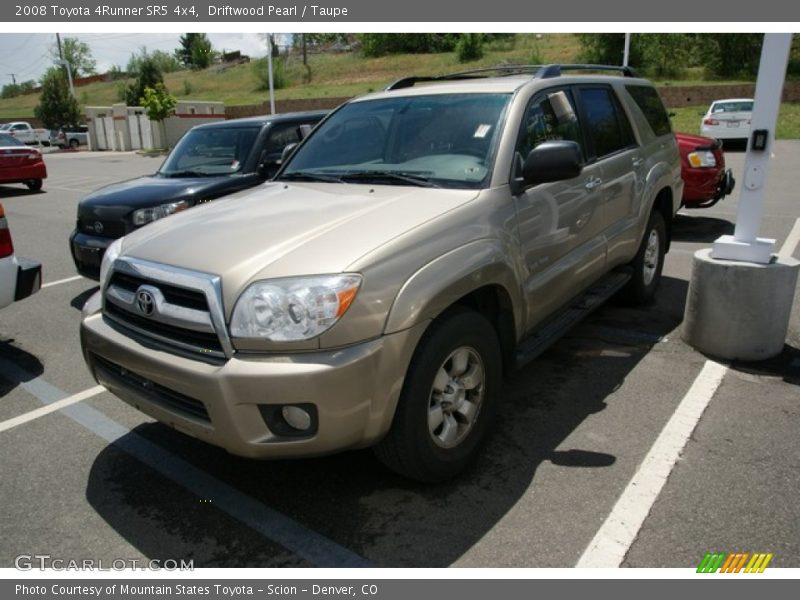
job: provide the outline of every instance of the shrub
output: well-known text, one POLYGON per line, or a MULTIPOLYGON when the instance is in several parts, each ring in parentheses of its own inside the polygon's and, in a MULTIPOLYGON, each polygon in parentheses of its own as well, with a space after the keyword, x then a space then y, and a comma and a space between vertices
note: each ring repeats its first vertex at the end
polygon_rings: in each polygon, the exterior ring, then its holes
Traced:
POLYGON ((483 57, 483 34, 475 33, 462 34, 456 45, 456 52, 460 63, 468 62, 478 60, 483 57))

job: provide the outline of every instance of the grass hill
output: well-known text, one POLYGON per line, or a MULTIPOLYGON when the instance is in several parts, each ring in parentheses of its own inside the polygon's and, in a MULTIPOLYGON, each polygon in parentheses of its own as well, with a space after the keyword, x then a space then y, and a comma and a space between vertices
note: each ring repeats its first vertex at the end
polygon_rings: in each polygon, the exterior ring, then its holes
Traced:
MULTIPOLYGON (((423 55, 394 55, 376 58, 363 58, 359 52, 325 53, 308 53, 308 70, 304 67, 300 53, 295 51, 289 58, 286 65, 287 85, 276 91, 276 99, 284 99, 353 96, 381 88, 393 81, 409 74, 430 75, 495 65, 502 63, 557 62, 575 62, 581 48, 574 34, 519 34, 508 40, 498 40, 486 45, 482 60, 459 64, 455 52, 423 55), (306 81, 310 70, 310 82, 306 81)), ((256 71, 257 62, 224 68, 214 66, 202 71, 186 70, 165 74, 164 81, 171 93, 180 99, 223 101, 227 106, 262 103, 267 99, 267 93, 256 71)), ((118 88, 126 79, 113 82, 99 82, 76 88, 76 94, 82 106, 108 105, 119 101, 118 88)), ((0 119, 31 117, 39 99, 38 94, 30 94, 0 101, 0 119)))

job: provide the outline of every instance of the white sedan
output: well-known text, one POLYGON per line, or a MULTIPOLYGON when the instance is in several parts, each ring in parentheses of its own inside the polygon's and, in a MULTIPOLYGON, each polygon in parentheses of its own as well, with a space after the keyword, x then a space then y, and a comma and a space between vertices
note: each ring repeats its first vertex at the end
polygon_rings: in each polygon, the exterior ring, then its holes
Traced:
POLYGON ((726 99, 714 101, 702 119, 700 130, 703 136, 726 140, 745 140, 749 138, 753 106, 753 99, 726 99))
POLYGON ((41 264, 29 259, 17 258, 14 254, 13 244, 2 204, 0 204, 0 309, 15 301, 23 299, 38 291, 41 286, 41 264))

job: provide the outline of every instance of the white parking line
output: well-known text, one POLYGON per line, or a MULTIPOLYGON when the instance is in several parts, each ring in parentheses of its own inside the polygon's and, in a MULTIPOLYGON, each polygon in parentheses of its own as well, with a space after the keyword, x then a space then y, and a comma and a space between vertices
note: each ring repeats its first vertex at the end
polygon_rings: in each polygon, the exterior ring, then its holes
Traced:
POLYGON ((620 566, 668 478, 679 456, 727 371, 727 366, 708 360, 672 416, 665 426, 609 515, 581 556, 576 566, 580 568, 616 568, 620 566))
POLYGON ((0 432, 3 432, 51 413, 99 394, 105 391, 104 387, 99 385, 47 405, 6 421, 0 422, 0 432))
POLYGON ((800 240, 800 218, 797 218, 789 235, 782 246, 778 254, 783 258, 787 258, 792 256, 800 240))
POLYGON ((42 285, 41 288, 45 288, 62 284, 78 280, 84 277, 80 275, 75 276, 47 283, 42 285))

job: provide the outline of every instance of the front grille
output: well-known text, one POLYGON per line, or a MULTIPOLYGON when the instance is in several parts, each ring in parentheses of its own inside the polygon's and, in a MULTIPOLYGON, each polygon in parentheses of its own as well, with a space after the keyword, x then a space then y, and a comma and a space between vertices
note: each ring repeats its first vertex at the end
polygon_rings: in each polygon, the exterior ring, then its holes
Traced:
POLYGON ((113 221, 97 219, 83 218, 78 218, 77 228, 80 232, 101 237, 113 238, 115 239, 128 234, 126 222, 119 220, 113 221))
POLYGON ((210 354, 215 353, 222 354, 223 350, 218 338, 214 333, 199 332, 162 323, 145 318, 120 308, 111 303, 106 303, 105 314, 122 325, 131 327, 140 333, 151 333, 161 341, 168 344, 172 341, 194 347, 200 354, 210 354))
POLYGON ((219 332, 214 324, 222 322, 217 289, 214 284, 208 285, 208 276, 178 270, 168 267, 146 264, 131 258, 117 259, 105 290, 104 313, 110 323, 123 328, 123 332, 138 338, 141 343, 150 343, 161 349, 177 354, 216 363, 225 360, 231 353, 222 341, 223 336, 227 341, 226 331, 219 332), (130 268, 131 263, 142 264, 144 268, 130 268))
MULTIPOLYGON (((166 300, 172 304, 185 307, 208 312, 209 309, 207 300, 205 296, 201 291, 185 289, 165 283, 159 282, 156 285, 163 294, 166 300)), ((140 277, 120 272, 116 272, 111 276, 110 285, 116 285, 130 292, 135 292, 142 284, 154 284, 152 282, 140 277)))
POLYGON ((112 384, 129 389, 146 397, 148 401, 170 411, 208 423, 211 421, 206 408, 202 402, 160 385, 152 381, 95 354, 91 354, 95 367, 100 373, 100 378, 105 378, 112 384))

